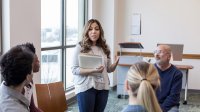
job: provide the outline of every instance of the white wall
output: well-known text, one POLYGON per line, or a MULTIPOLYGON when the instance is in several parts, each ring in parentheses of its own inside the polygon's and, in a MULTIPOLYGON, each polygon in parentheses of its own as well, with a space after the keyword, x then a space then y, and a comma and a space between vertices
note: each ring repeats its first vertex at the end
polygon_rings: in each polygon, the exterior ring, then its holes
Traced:
MULTIPOLYGON (((3 51, 4 53, 8 50, 13 46, 27 42, 29 42, 33 43, 36 49, 36 53, 38 56, 40 61, 41 49, 41 42, 40 38, 41 26, 41 1, 39 0, 3 0, 3 32, 2 30, 3 36, 3 51)), ((40 83, 41 77, 40 72, 34 74, 34 82, 36 83, 40 83)), ((37 102, 37 100, 34 101, 37 102)))
MULTIPOLYGON (((1 28, 2 24, 2 16, 0 18, 0 56, 1 54, 1 50, 2 46, 1 42, 2 44, 1 36, 2 38, 2 26, 1 28)), ((1 7, 0 9, 0 15, 2 15, 2 9, 1 7)), ((2 7, 2 1, 0 1, 0 6, 2 7)), ((1 76, 0 79, 1 81, 1 76)))
MULTIPOLYGON (((198 0, 167 0, 163 1, 153 0, 118 0, 118 10, 116 10, 119 14, 117 23, 118 23, 117 32, 118 30, 117 41, 126 41, 135 40, 139 41, 143 44, 144 48, 143 52, 152 52, 154 49, 157 43, 177 43, 184 44, 184 54, 200 54, 200 49, 199 51, 200 46, 199 41, 200 43, 200 35, 199 31, 200 27, 200 13, 198 12, 200 9, 200 5, 199 7, 200 1, 198 0), (130 34, 131 17, 133 13, 141 13, 142 30, 142 34, 139 36, 134 36, 130 34)), ((189 59, 185 59, 181 62, 173 62, 180 64, 186 64, 193 65, 195 68, 189 71, 189 89, 200 89, 199 82, 200 74, 199 76, 200 71, 199 66, 200 60, 189 59)))
MULTIPOLYGON (((2 49, 1 51, 2 47, 2 43, 1 45, 2 41, 1 39, 2 37, 2 26, 1 28, 2 24, 2 16, 0 18, 0 57, 1 55, 2 49)), ((1 7, 0 9, 0 15, 2 15, 2 9, 1 7)), ((2 1, 0 1, 0 6, 2 7, 2 1)), ((0 83, 1 81, 1 73, 0 75, 0 83)))
MULTIPOLYGON (((29 42, 33 43, 36 49, 36 52, 40 59, 41 51, 41 43, 40 39, 41 25, 41 9, 40 5, 41 5, 40 0, 3 0, 3 32, 2 30, 3 36, 3 52, 5 52, 11 48, 9 47, 15 46, 15 45, 27 42, 29 42)), ((34 77, 34 82, 36 83, 40 83, 40 72, 38 73, 36 73, 34 77)))
MULTIPOLYGON (((93 3, 92 11, 90 10, 93 16, 100 20, 103 25, 105 33, 106 39, 110 42, 113 47, 113 53, 120 49, 117 44, 118 42, 131 41, 135 40, 141 42, 144 47, 144 52, 152 52, 155 48, 158 42, 159 43, 184 44, 184 54, 200 54, 200 49, 199 51, 200 46, 199 41, 200 43, 200 35, 199 31, 200 27, 200 14, 199 12, 200 8, 199 3, 200 5, 200 0, 160 0, 162 1, 154 0, 90 0, 94 2, 93 3), (142 34, 138 36, 131 35, 131 18, 133 13, 141 13, 141 22, 142 34)), ((199 76, 200 71, 199 66, 200 60, 189 59, 185 59, 181 62, 173 62, 173 63, 194 65, 194 69, 189 71, 189 89, 200 89, 199 83, 200 75, 199 76)))
MULTIPOLYGON (((200 34, 199 32, 200 26, 200 13, 198 12, 200 8, 199 6, 200 2, 199 0, 169 0, 165 1, 149 0, 148 1, 144 0, 119 0, 121 8, 119 10, 118 8, 118 13, 123 14, 122 16, 117 16, 122 20, 120 21, 121 25, 120 29, 124 29, 119 33, 122 34, 124 39, 126 40, 130 40, 130 37, 135 37, 131 35, 130 34, 131 15, 134 13, 141 13, 142 19, 142 34, 139 39, 143 44, 145 48, 144 51, 152 51, 155 46, 158 42, 173 43, 184 43, 184 53, 194 53, 199 54, 200 50, 198 50, 198 47, 193 47, 195 46, 199 46, 199 41, 200 39, 198 38, 200 34)), ((117 37, 120 39, 123 37, 117 37)))
MULTIPOLYGON (((189 53, 200 54, 199 46, 200 38, 200 34, 198 30, 200 29, 200 13, 197 12, 200 10, 199 6, 200 2, 199 0, 169 0, 165 1, 149 0, 148 1, 144 0, 89 0, 91 5, 89 11, 90 18, 96 18, 101 22, 105 32, 105 37, 111 48, 112 52, 112 59, 119 48, 117 44, 118 42, 134 40, 130 38, 137 38, 143 45, 145 49, 142 51, 148 52, 152 52, 158 42, 167 43, 184 43, 184 53, 189 53), (137 37, 130 35, 130 31, 131 15, 134 13, 141 13, 142 19, 142 35, 137 37)), ((3 43, 7 43, 3 45, 4 52, 14 45, 26 42, 33 42, 36 48, 38 57, 41 55, 40 26, 40 20, 41 16, 40 13, 41 0, 3 0, 3 29, 3 43)), ((199 66, 200 60, 193 60, 185 59, 181 62, 175 62, 182 64, 189 64, 194 66, 194 69, 189 71, 189 89, 200 89, 198 81, 200 77, 200 71, 199 66)), ((39 84, 40 81, 40 73, 34 75, 34 81, 39 84)), ((116 77, 111 74, 111 79, 115 79, 111 83, 116 85, 116 77)))

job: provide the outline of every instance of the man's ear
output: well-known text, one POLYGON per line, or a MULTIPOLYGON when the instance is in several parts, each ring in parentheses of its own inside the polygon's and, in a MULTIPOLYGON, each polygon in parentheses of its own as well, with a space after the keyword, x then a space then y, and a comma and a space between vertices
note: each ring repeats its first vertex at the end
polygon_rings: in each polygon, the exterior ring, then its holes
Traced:
POLYGON ((32 74, 28 74, 26 77, 26 80, 30 82, 29 83, 31 82, 33 77, 32 74))
POLYGON ((172 56, 174 55, 170 54, 169 54, 168 58, 169 60, 173 60, 173 57, 172 56))

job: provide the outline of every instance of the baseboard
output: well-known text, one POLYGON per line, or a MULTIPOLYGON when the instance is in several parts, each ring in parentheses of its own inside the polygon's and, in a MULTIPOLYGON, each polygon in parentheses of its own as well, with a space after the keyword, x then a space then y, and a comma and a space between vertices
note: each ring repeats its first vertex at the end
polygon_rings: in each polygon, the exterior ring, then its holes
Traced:
POLYGON ((110 87, 110 90, 114 90, 112 91, 117 90, 117 86, 116 85, 112 87, 110 87))
POLYGON ((67 100, 67 105, 70 105, 76 102, 77 101, 76 96, 73 97, 67 100))
MULTIPOLYGON (((195 92, 200 93, 200 90, 192 89, 188 89, 188 92, 195 92)), ((182 91, 185 91, 185 89, 182 89, 182 91)))
POLYGON ((69 105, 75 102, 76 100, 76 95, 74 90, 72 90, 70 91, 65 94, 67 102, 67 105, 69 105))

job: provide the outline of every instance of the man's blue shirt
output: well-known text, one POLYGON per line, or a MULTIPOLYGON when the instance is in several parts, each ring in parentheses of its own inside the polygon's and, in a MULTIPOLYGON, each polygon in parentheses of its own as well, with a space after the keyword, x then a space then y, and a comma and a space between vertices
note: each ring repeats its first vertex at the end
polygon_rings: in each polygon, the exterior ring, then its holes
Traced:
POLYGON ((179 106, 180 97, 180 93, 182 88, 182 76, 183 76, 181 71, 177 69, 174 65, 171 65, 167 70, 163 71, 161 69, 160 70, 156 64, 155 65, 155 66, 157 69, 160 76, 161 87, 157 89, 156 94, 161 107, 164 112, 168 111, 169 110, 174 106, 179 106))

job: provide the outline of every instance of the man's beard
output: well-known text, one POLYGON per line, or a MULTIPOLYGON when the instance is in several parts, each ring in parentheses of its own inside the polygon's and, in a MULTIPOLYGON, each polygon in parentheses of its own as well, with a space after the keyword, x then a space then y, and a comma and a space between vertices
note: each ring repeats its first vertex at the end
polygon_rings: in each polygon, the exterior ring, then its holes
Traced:
POLYGON ((164 65, 166 63, 162 61, 163 60, 157 59, 156 60, 156 64, 160 65, 164 65))

